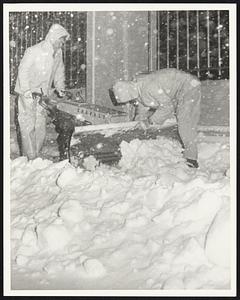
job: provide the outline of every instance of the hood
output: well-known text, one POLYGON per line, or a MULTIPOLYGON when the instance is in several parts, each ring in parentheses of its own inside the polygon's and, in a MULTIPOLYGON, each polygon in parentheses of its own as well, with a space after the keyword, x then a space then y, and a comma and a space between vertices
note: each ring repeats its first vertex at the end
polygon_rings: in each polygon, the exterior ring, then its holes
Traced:
POLYGON ((52 43, 56 41, 58 39, 66 35, 68 40, 70 36, 69 34, 64 27, 63 27, 59 24, 53 24, 50 28, 45 38, 45 40, 50 42, 52 43))
POLYGON ((113 91, 116 99, 118 103, 124 103, 137 98, 139 97, 139 93, 136 85, 135 82, 129 81, 118 81, 113 87, 113 91))

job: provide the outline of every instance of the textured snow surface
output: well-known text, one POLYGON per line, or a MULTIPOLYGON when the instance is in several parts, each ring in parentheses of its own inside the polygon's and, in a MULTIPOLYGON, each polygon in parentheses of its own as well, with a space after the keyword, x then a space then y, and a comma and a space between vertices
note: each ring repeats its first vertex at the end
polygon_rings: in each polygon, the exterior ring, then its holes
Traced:
POLYGON ((117 168, 103 165, 95 166, 93 158, 85 162, 86 169, 75 168, 66 161, 55 163, 39 158, 29 163, 26 158, 20 157, 11 161, 11 225, 12 289, 77 289, 81 290, 92 289, 130 289, 134 290, 145 289, 166 290, 183 289, 230 289, 230 215, 229 145, 225 142, 199 143, 199 169, 192 169, 186 166, 182 157, 180 143, 160 136, 157 140, 134 140, 129 143, 123 141, 120 146, 123 156, 117 168))

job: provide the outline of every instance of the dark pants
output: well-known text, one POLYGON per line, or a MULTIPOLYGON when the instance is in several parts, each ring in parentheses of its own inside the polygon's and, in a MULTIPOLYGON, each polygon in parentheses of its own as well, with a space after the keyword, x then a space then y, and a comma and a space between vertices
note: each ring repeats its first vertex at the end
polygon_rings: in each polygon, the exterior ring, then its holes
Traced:
POLYGON ((58 134, 57 140, 59 152, 59 156, 60 160, 63 160, 68 158, 70 162, 70 144, 72 135, 74 131, 75 125, 75 118, 67 113, 61 111, 55 108, 52 111, 53 124, 55 125, 55 129, 58 134))

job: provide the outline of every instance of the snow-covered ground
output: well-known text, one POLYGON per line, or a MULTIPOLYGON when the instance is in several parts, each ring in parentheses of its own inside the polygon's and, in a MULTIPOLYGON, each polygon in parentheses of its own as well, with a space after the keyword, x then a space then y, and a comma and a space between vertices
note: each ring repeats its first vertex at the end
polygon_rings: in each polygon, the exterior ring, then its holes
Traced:
POLYGON ((105 290, 114 292, 114 290, 143 290, 156 291, 160 291, 187 290, 231 290, 231 281, 230 254, 231 250, 230 213, 230 199, 229 142, 227 138, 203 139, 199 141, 199 169, 192 169, 186 166, 182 157, 180 144, 175 140, 171 140, 165 137, 160 137, 156 140, 136 140, 121 143, 122 159, 117 167, 102 165, 96 167, 95 160, 92 156, 84 161, 86 169, 75 168, 66 161, 55 163, 46 159, 38 158, 29 163, 25 157, 19 157, 11 161, 11 286, 12 290, 82 290, 105 290))
MULTIPOLYGON (((129 143, 122 142, 121 149, 123 157, 117 167, 102 165, 98 167, 93 157, 86 159, 84 164, 86 169, 76 168, 66 161, 56 162, 49 160, 58 155, 56 143, 56 134, 52 126, 48 127, 48 136, 41 157, 29 163, 24 157, 19 157, 14 126, 11 125, 10 207, 11 211, 11 290, 20 294, 24 289, 28 295, 57 290, 75 291, 82 295, 101 294, 119 295, 118 290, 125 295, 160 295, 167 291, 169 296, 176 291, 192 292, 209 291, 224 293, 230 291, 234 283, 231 276, 233 271, 230 265, 232 240, 234 232, 230 231, 230 207, 234 200, 231 196, 230 175, 230 146, 228 137, 206 137, 199 133, 199 170, 191 169, 185 165, 182 157, 180 143, 160 136, 157 140, 134 140, 129 143)), ((228 110, 228 82, 205 82, 208 97, 203 97, 200 125, 211 126, 229 125, 228 110), (213 97, 218 89, 218 96, 213 97), (226 93, 221 92, 220 85, 226 93)))

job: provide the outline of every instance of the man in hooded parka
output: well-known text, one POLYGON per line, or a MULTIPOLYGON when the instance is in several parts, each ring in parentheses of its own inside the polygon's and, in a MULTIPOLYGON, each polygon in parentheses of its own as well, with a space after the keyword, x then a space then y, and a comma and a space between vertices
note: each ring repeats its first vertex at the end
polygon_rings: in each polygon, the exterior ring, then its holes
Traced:
POLYGON ((113 87, 113 91, 117 102, 122 103, 130 102, 132 100, 137 100, 139 104, 138 107, 138 112, 135 120, 147 120, 151 123, 159 124, 163 124, 165 120, 175 115, 178 123, 178 130, 184 146, 184 156, 186 159, 188 166, 198 168, 197 155, 198 157, 197 144, 197 125, 199 120, 200 114, 201 84, 197 77, 174 68, 169 68, 167 69, 163 69, 137 77, 132 81, 118 81, 113 87))
POLYGON ((28 159, 33 159, 38 156, 44 142, 46 134, 46 112, 42 106, 40 106, 37 100, 33 98, 33 93, 40 93, 49 96, 52 90, 52 84, 53 84, 60 97, 64 95, 65 85, 65 74, 61 48, 66 40, 69 39, 69 34, 60 24, 53 24, 43 41, 31 47, 27 48, 21 61, 19 66, 17 79, 15 88, 15 92, 18 93, 17 109, 18 111, 18 120, 21 136, 21 145, 19 145, 23 155, 27 155, 28 159))

